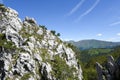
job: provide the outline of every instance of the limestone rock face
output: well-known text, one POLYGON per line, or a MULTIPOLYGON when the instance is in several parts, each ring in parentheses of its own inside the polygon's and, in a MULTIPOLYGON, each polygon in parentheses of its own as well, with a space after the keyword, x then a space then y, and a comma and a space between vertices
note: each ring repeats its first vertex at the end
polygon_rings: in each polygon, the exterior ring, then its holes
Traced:
POLYGON ((115 61, 113 57, 112 56, 108 56, 108 60, 105 66, 102 67, 99 63, 96 63, 96 67, 98 75, 98 80, 120 80, 120 58, 119 58, 115 61), (104 68, 103 69, 103 67, 104 67, 104 68))
POLYGON ((36 21, 32 18, 26 17, 24 21, 21 21, 18 17, 18 13, 14 10, 10 8, 8 8, 2 5, 0 5, 0 79, 3 80, 82 80, 82 71, 80 66, 77 61, 75 53, 72 50, 68 45, 63 43, 56 35, 52 33, 43 26, 38 26, 36 21))

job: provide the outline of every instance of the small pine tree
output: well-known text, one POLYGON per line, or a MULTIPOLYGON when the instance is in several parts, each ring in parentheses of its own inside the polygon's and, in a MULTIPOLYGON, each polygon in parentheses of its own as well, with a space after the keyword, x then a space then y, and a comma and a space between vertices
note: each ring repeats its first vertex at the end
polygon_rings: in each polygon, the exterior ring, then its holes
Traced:
POLYGON ((38 26, 45 30, 47 30, 47 28, 45 26, 41 25, 38 26))
POLYGON ((55 30, 51 30, 51 33, 54 35, 56 35, 56 31, 55 30))
POLYGON ((57 33, 57 36, 60 36, 60 33, 57 33))
POLYGON ((4 4, 0 3, 0 6, 4 6, 4 4))

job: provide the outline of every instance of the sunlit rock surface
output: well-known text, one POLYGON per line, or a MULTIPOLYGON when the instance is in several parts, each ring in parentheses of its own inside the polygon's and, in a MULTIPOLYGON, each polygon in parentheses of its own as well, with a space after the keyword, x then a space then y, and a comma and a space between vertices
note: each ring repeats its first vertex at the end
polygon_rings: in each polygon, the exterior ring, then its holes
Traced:
POLYGON ((82 71, 80 65, 78 64, 77 63, 76 55, 68 45, 63 43, 58 37, 58 36, 54 34, 49 30, 48 30, 43 26, 38 26, 36 21, 32 18, 26 17, 24 21, 22 21, 19 19, 17 11, 14 10, 10 8, 8 8, 2 5, 0 5, 0 79, 3 80, 82 80, 82 71))

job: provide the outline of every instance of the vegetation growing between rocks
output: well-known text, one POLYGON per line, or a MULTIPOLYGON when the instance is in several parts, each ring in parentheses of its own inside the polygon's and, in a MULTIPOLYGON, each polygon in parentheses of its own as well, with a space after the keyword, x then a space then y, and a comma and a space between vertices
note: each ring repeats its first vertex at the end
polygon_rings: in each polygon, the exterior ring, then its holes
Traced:
POLYGON ((5 8, 4 4, 0 4, 0 10, 3 12, 7 11, 7 8, 5 8))
POLYGON ((16 47, 12 41, 7 41, 6 38, 5 34, 1 34, 0 32, 0 47, 2 47, 6 49, 16 49, 16 47))
POLYGON ((42 48, 40 49, 41 53, 42 54, 40 54, 43 60, 43 62, 46 62, 50 60, 50 55, 48 53, 47 49, 42 48))
POLYGON ((38 26, 40 27, 44 30, 48 30, 47 29, 45 26, 41 25, 38 26))
POLYGON ((27 74, 24 74, 22 78, 19 80, 28 80, 30 77, 30 73, 25 73, 27 74))
POLYGON ((56 31, 55 30, 51 30, 51 33, 56 36, 60 36, 60 33, 56 33, 56 31))
MULTIPOLYGON (((3 20, 1 20, 1 23, 3 23, 1 28, 0 39, 0 50, 3 50, 1 59, 2 58, 4 64, 5 65, 1 67, 1 71, 0 73, 5 80, 10 78, 10 80, 20 79, 21 80, 27 80, 31 77, 32 77, 36 80, 44 79, 41 77, 44 75, 47 80, 48 80, 49 77, 46 75, 45 76, 44 73, 49 75, 52 79, 52 80, 55 78, 52 78, 51 74, 57 79, 62 80, 78 80, 78 73, 76 70, 78 69, 76 65, 76 61, 73 61, 75 62, 70 64, 74 66, 71 66, 67 65, 66 61, 67 55, 63 54, 64 58, 60 56, 56 56, 56 54, 60 53, 62 54, 65 50, 62 49, 64 45, 62 41, 57 37, 60 36, 60 33, 56 33, 56 31, 51 31, 51 32, 44 26, 38 26, 34 20, 33 18, 28 18, 27 16, 23 22, 18 18, 18 13, 14 10, 10 8, 5 7, 5 6, 0 4, 1 15, 4 15, 4 11, 7 10, 5 16, 2 16, 3 20), (49 73, 48 69, 52 69, 51 72, 51 73, 49 73), (51 65, 44 65, 45 62, 51 65), (6 34, 10 35, 6 37, 6 34), (15 44, 17 45, 18 44, 17 48, 15 45, 15 44), (63 50, 61 53, 60 50, 63 50), (21 30, 18 29, 22 28, 21 29, 21 30), (9 37, 8 38, 8 39, 5 38, 9 37), (41 70, 43 70, 43 74, 42 71, 41 70), (5 26, 7 27, 2 27, 5 26), (1 34, 4 33, 5 33, 5 34, 1 34), (6 30, 7 28, 7 32, 6 30)), ((66 47, 65 49, 69 48, 65 46, 66 47)), ((68 62, 69 64, 69 59, 68 62)))
POLYGON ((66 63, 65 60, 61 58, 57 55, 55 56, 54 57, 54 61, 51 62, 53 69, 53 71, 51 72, 54 77, 55 75, 56 79, 63 80, 78 80, 78 79, 73 73, 77 70, 73 67, 70 68, 66 63))

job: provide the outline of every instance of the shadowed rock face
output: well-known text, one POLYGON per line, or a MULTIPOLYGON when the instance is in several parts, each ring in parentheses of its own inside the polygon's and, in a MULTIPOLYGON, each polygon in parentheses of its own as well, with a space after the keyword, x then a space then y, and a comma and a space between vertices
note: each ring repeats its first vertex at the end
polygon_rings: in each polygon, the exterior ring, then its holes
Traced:
POLYGON ((96 63, 96 67, 98 75, 98 80, 120 80, 120 58, 118 58, 115 62, 114 59, 112 56, 108 56, 108 60, 105 66, 102 66, 98 63, 96 63))
POLYGON ((45 28, 41 27, 36 24, 37 22, 32 18, 26 17, 24 21, 22 22, 18 17, 18 13, 14 10, 10 8, 8 8, 2 5, 0 5, 0 79, 3 80, 69 80, 67 79, 74 80, 82 80, 82 71, 80 66, 77 62, 75 55, 71 48, 68 47, 67 44, 65 44, 55 35, 45 28))

